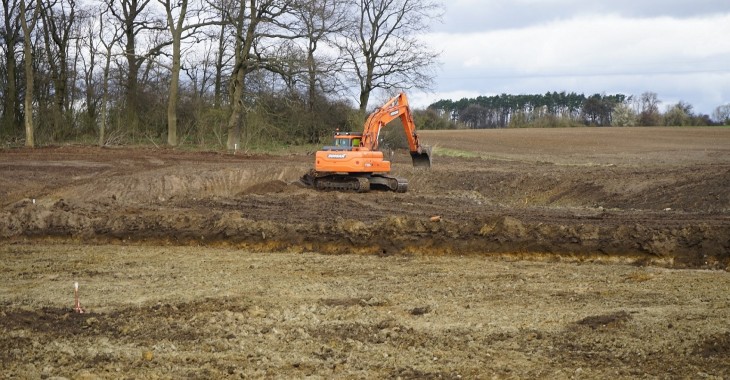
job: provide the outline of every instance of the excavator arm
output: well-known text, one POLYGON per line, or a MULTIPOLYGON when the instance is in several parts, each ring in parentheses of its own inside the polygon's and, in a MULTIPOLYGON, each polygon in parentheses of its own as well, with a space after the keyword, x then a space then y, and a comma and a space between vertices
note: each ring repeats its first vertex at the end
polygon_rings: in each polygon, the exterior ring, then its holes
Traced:
POLYGON ((408 143, 411 156, 415 167, 431 167, 431 148, 420 145, 415 125, 407 97, 405 93, 401 93, 386 102, 383 106, 378 109, 369 116, 365 124, 361 146, 363 150, 368 150, 373 151, 378 149, 380 130, 395 119, 400 117, 408 143))

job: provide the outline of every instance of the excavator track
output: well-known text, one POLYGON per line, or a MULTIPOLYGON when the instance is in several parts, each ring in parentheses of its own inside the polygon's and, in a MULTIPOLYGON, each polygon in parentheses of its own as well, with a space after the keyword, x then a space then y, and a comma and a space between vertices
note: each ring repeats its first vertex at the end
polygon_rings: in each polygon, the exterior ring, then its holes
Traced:
POLYGON ((408 186, 408 181, 402 178, 398 178, 386 175, 376 174, 372 175, 368 174, 351 174, 321 173, 313 170, 300 178, 300 181, 303 185, 313 187, 318 190, 353 191, 361 193, 368 192, 372 189, 391 191, 402 193, 407 192, 408 186))

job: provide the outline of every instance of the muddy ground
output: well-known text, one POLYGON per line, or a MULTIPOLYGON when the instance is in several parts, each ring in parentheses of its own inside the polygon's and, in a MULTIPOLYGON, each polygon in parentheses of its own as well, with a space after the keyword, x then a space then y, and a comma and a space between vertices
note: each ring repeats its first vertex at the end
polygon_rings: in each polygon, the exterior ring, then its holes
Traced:
POLYGON ((583 129, 425 132, 421 139, 437 147, 432 171, 413 170, 402 151, 393 155, 394 173, 410 180, 407 194, 318 192, 298 185, 297 178, 311 167, 311 154, 272 156, 140 148, 100 148, 73 146, 0 150, 0 273, 2 372, 10 377, 128 378, 295 377, 487 378, 532 377, 728 377, 730 373, 730 278, 730 129, 587 128, 583 129), (72 281, 79 281, 86 314, 72 314, 72 281))

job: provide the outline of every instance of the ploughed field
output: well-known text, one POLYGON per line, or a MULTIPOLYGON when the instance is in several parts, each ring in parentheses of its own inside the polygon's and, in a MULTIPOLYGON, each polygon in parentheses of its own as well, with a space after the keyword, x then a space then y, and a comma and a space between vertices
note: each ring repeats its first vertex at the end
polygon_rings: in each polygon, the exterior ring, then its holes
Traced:
POLYGON ((11 377, 123 378, 304 377, 472 378, 477 377, 730 377, 730 182, 730 128, 583 128, 530 130, 423 131, 422 141, 435 147, 431 171, 410 168, 410 157, 402 151, 392 155, 394 174, 410 180, 406 194, 321 192, 300 186, 297 179, 312 167, 313 155, 274 156, 182 151, 173 149, 66 147, 0 150, 0 372, 11 377), (84 314, 73 313, 73 282, 78 280, 84 314))

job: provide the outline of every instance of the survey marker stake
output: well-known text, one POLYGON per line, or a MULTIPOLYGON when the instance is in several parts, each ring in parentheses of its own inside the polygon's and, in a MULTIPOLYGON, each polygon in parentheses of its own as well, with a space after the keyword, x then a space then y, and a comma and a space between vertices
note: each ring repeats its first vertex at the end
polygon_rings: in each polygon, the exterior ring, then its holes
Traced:
POLYGON ((74 293, 75 303, 74 308, 73 308, 76 313, 85 313, 85 311, 80 305, 80 303, 78 293, 79 286, 78 282, 74 282, 74 293))

